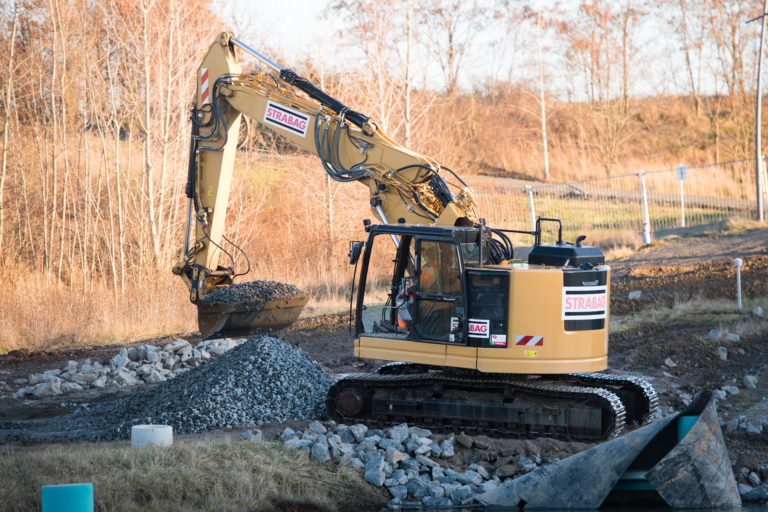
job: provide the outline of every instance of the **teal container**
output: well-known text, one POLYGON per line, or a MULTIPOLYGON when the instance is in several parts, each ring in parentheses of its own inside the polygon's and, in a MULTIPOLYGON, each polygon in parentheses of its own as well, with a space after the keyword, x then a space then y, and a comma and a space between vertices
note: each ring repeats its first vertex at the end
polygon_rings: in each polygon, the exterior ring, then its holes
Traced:
POLYGON ((41 491, 42 503, 42 512, 94 512, 94 504, 93 483, 83 483, 81 484, 74 484, 43 486, 41 491))
POLYGON ((677 440, 680 441, 688 432, 692 427, 697 420, 699 416, 682 416, 678 418, 677 425, 677 440))

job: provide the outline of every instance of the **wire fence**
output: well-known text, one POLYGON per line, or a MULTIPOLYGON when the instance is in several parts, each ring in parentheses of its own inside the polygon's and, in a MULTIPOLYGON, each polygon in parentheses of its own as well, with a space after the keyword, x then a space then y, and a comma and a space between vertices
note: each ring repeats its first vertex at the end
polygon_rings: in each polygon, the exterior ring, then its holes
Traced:
MULTIPOLYGON (((572 241, 580 234, 588 235, 590 240, 626 245, 651 242, 652 236, 680 228, 707 225, 731 217, 756 218, 757 212, 754 158, 720 163, 663 169, 560 184, 526 185, 478 191, 478 217, 484 217, 490 226, 518 230, 533 230, 536 217, 558 218, 562 220, 564 240, 572 241)), ((530 245, 531 239, 518 236, 516 242, 530 245)), ((763 162, 763 177, 766 170, 763 162)))

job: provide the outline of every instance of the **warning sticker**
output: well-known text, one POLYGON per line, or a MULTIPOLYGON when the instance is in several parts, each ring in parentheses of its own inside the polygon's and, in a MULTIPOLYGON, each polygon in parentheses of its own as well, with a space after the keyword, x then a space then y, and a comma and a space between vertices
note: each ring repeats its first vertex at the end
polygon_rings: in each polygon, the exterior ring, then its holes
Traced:
POLYGON ((209 84, 209 77, 208 68, 201 68, 201 100, 204 105, 210 103, 209 84))
POLYGON ((504 334, 492 334, 491 337, 491 344, 495 346, 499 346, 506 347, 507 345, 507 336, 504 334))
POLYGON ((265 123, 305 137, 308 127, 309 116, 305 114, 290 108, 268 100, 263 121, 265 123))
POLYGON ((525 350, 524 353, 524 358, 536 358, 537 356, 538 355, 536 350, 525 350))
POLYGON ((606 318, 607 300, 606 286, 591 286, 589 287, 564 287, 562 298, 562 320, 597 320, 606 318))
POLYGON ((519 346, 543 346, 543 336, 523 336, 519 335, 515 337, 515 344, 519 346))

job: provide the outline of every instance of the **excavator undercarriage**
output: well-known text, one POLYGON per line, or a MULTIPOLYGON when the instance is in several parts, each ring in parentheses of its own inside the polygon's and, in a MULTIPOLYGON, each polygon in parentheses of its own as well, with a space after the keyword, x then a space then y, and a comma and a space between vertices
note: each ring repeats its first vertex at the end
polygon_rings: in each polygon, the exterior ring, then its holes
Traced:
POLYGON ((342 376, 329 390, 326 405, 330 418, 342 422, 376 422, 382 425, 411 422, 440 430, 457 430, 517 437, 544 436, 587 441, 598 441, 618 436, 627 425, 635 427, 656 419, 657 395, 648 383, 636 377, 621 377, 605 374, 589 374, 558 376, 520 376, 448 369, 403 363, 391 363, 383 366, 376 374, 355 374, 342 376))

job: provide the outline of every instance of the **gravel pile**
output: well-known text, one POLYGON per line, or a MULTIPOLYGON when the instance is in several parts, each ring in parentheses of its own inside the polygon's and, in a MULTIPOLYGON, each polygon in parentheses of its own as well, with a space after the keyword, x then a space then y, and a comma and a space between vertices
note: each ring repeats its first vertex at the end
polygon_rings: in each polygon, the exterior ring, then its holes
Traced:
POLYGON ((244 303, 260 303, 275 299, 289 298, 303 293, 300 289, 293 285, 274 281, 264 280, 259 280, 255 281, 236 284, 226 287, 221 287, 202 298, 203 302, 209 305, 244 303))
MULTIPOLYGON (((326 371, 311 361, 305 353, 278 338, 262 336, 252 338, 214 359, 177 377, 122 399, 96 405, 53 420, 44 429, 51 433, 43 438, 55 439, 64 438, 94 440, 129 439, 131 426, 137 424, 170 424, 176 433, 192 433, 294 419, 325 417, 324 402, 326 393, 333 380, 326 371)), ((24 426, 17 423, 11 427, 18 432, 24 426)))

